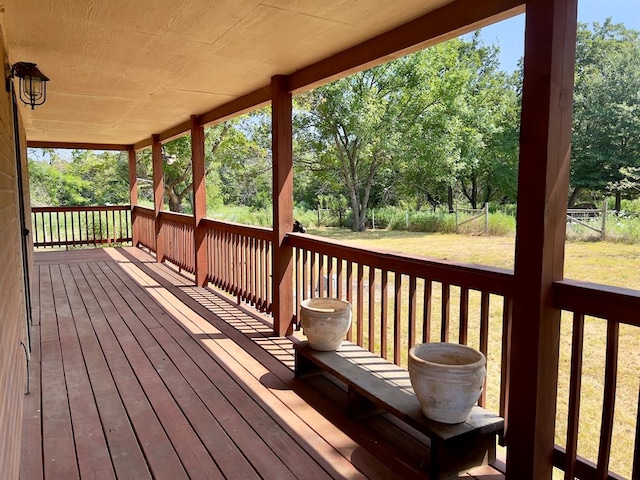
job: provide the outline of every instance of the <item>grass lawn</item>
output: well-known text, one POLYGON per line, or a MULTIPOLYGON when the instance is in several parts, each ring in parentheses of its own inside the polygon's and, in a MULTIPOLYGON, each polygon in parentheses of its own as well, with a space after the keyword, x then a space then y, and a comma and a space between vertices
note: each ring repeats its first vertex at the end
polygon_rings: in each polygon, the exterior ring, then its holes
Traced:
MULTIPOLYGON (((353 233, 345 229, 328 229, 308 230, 309 233, 369 248, 396 251, 467 263, 495 266, 512 269, 514 264, 514 236, 475 236, 448 234, 430 234, 382 230, 353 233)), ((622 325, 620 329, 620 356, 613 442, 610 465, 611 470, 626 477, 631 477, 638 399, 640 360, 640 328, 622 325)), ((603 241, 591 242, 570 242, 566 245, 565 278, 574 279, 640 290, 640 246, 603 241)), ((585 328, 580 427, 578 454, 593 461, 597 460, 603 396, 606 330, 606 321, 587 317, 585 328)), ((566 440, 567 404, 571 350, 572 315, 565 312, 562 316, 556 442, 563 446, 566 440)), ((499 390, 502 311, 501 302, 492 300, 491 311, 488 364, 488 407, 497 411, 499 390)), ((479 313, 479 297, 470 295, 470 344, 477 348, 477 329, 479 313)), ((451 296, 452 342, 457 338, 456 323, 458 308, 455 303, 458 294, 455 288, 451 296)), ((434 289, 432 312, 436 323, 431 328, 439 333, 439 291, 434 289)), ((403 293, 404 312, 408 294, 403 293)))

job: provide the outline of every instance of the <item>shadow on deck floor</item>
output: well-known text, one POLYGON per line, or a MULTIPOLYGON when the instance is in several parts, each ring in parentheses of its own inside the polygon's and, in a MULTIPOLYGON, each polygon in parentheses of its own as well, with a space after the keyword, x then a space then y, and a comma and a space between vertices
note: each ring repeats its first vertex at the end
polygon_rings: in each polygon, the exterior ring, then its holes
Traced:
MULTIPOLYGON (((383 415, 356 421, 347 418, 343 406, 347 399, 340 387, 323 378, 303 382, 293 377, 293 351, 289 340, 272 336, 268 320, 245 311, 211 289, 194 287, 190 278, 168 267, 137 248, 37 253, 34 277, 34 325, 32 329, 31 395, 26 396, 21 479, 126 478, 193 479, 304 478, 429 478, 419 467, 426 450, 422 440, 383 415)), ((472 476, 485 480, 505 478, 490 467, 477 469, 472 476)))

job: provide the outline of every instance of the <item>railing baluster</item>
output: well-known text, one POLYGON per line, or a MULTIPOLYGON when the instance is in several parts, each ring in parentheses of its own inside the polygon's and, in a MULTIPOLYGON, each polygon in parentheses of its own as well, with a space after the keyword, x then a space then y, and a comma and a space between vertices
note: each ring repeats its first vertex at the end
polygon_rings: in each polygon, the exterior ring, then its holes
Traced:
POLYGON ((417 309, 416 290, 416 277, 412 275, 409 278, 409 307, 408 324, 409 328, 408 335, 409 348, 413 347, 416 343, 416 313, 417 309))
POLYGON ((368 294, 369 298, 368 305, 368 339, 369 351, 374 352, 375 350, 375 278, 376 278, 375 269, 373 266, 368 266, 368 279, 369 285, 368 294))
POLYGON ((343 298, 343 259, 338 257, 336 260, 337 264, 337 297, 341 299, 343 298))
POLYGON ((70 216, 71 220, 71 226, 72 240, 74 246, 75 244, 75 232, 74 217, 74 213, 76 212, 71 212, 70 216))
POLYGON ((441 342, 449 342, 450 306, 450 285, 442 282, 441 286, 442 290, 442 294, 441 329, 441 342))
POLYGON ((62 214, 63 218, 64 226, 63 230, 64 236, 65 249, 68 250, 69 249, 68 236, 67 219, 67 215, 66 211, 63 211, 62 214))
POLYGON ((362 263, 358 263, 357 276, 357 296, 356 300, 357 304, 357 344, 362 347, 364 347, 364 321, 363 317, 364 303, 364 287, 363 283, 364 271, 364 266, 362 263))
POLYGON ((460 314, 459 337, 459 343, 465 345, 468 343, 468 324, 469 302, 469 291, 467 287, 460 287, 460 314))
POLYGON ((567 435, 566 447, 565 480, 573 480, 575 475, 580 407, 580 399, 583 356, 584 330, 584 315, 576 313, 574 313, 573 320, 572 347, 570 380, 568 410, 567 435))
POLYGON ((308 272, 309 268, 309 252, 306 248, 303 251, 303 259, 302 257, 303 264, 302 277, 303 289, 302 298, 305 299, 310 298, 309 291, 310 286, 309 285, 309 276, 308 272))
POLYGON ((316 281, 317 277, 316 270, 317 272, 316 265, 316 258, 317 254, 313 251, 310 252, 311 257, 310 274, 310 298, 316 298, 316 292, 320 290, 317 288, 316 281))
POLYGON ((48 215, 49 221, 49 226, 50 228, 49 233, 50 231, 51 245, 53 248, 54 244, 54 233, 52 215, 50 211, 48 215))
MULTIPOLYGON (((346 298, 348 302, 352 304, 353 296, 353 265, 351 261, 347 261, 347 270, 346 293, 346 298)), ((352 342, 353 338, 353 321, 351 326, 347 333, 347 340, 352 342)), ((353 318, 353 311, 352 316, 353 318)))
POLYGON ((326 296, 326 284, 324 272, 324 254, 318 253, 319 260, 318 263, 318 297, 322 298, 326 296))
POLYGON ((617 376, 619 341, 619 323, 614 321, 608 321, 607 326, 607 337, 604 390, 603 408, 598 459, 598 463, 596 475, 596 480, 607 480, 608 476, 608 468, 611 450, 611 446, 614 416, 617 376))
POLYGON ((383 358, 388 359, 388 288, 388 270, 383 269, 381 273, 381 350, 383 358))
MULTIPOLYGON (((480 338, 479 344, 481 352, 485 355, 488 364, 488 346, 489 324, 489 303, 490 297, 488 292, 483 291, 481 295, 481 307, 480 338)), ((478 402, 479 406, 484 407, 486 406, 487 387, 486 376, 485 376, 482 393, 478 402)))
POLYGON ((56 218, 57 238, 57 244, 60 245, 61 245, 62 242, 61 241, 60 226, 59 211, 56 211, 56 218))
MULTIPOLYGON (((108 246, 110 244, 109 227, 109 217, 108 212, 105 212, 105 216, 106 236, 106 240, 108 246)), ((105 239, 102 236, 101 235, 101 241, 105 239)), ((102 221, 101 224, 102 226, 102 221)))
POLYGON ((401 326, 402 310, 401 306, 402 298, 402 274, 395 272, 394 277, 395 294, 394 303, 394 363, 400 365, 401 359, 401 347, 402 343, 401 332, 401 326))
POLYGON ((503 434, 499 440, 500 444, 504 446, 506 437, 508 430, 509 389, 510 362, 511 342, 511 327, 513 303, 510 297, 504 297, 503 304, 502 333, 501 368, 500 399, 500 416, 504 418, 505 422, 503 430, 503 434))
POLYGON ((431 336, 431 314, 432 292, 432 281, 425 278, 424 283, 423 311, 423 343, 429 343, 431 336))
POLYGON ((294 253, 295 293, 295 306, 296 324, 300 325, 300 306, 302 291, 302 276, 301 267, 302 269, 301 249, 297 248, 294 248, 294 253))
POLYGON ((329 297, 333 298, 335 294, 335 291, 333 279, 333 271, 334 257, 329 255, 327 257, 328 264, 327 265, 328 291, 328 297, 329 297))

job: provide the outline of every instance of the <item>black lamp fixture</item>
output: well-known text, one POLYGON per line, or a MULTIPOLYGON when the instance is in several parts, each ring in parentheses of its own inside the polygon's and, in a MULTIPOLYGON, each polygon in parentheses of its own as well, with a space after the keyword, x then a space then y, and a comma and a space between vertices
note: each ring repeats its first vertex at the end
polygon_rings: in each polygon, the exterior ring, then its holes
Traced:
POLYGON ((17 62, 11 68, 11 72, 8 80, 14 77, 19 77, 19 97, 21 101, 27 105, 30 105, 32 110, 37 106, 42 105, 46 100, 46 84, 50 79, 40 71, 34 63, 24 62, 17 62))

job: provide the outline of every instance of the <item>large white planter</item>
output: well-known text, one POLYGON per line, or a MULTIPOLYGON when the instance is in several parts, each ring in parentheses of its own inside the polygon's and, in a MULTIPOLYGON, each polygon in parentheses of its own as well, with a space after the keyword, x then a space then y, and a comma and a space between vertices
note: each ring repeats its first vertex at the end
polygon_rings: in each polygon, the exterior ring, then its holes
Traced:
POLYGON ((308 339, 309 345, 312 349, 323 351, 329 351, 336 350, 341 344, 351 325, 351 303, 342 300, 331 298, 313 298, 302 301, 300 314, 302 327, 304 332, 308 339))
POLYGON ((481 394, 486 373, 486 359, 482 353, 468 346, 448 343, 429 343, 417 345, 409 350, 409 367, 410 379, 424 415, 433 420, 449 424, 460 423, 468 419, 471 411, 481 394))

